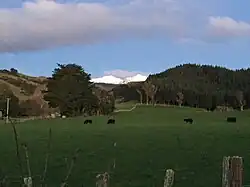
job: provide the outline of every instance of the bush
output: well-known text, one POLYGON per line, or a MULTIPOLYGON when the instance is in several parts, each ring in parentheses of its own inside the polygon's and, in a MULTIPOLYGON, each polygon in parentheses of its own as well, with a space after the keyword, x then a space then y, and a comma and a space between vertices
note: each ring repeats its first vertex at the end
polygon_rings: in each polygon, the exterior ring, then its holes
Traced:
POLYGON ((18 74, 18 70, 14 69, 16 68, 11 68, 10 71, 11 74, 16 75, 18 74))

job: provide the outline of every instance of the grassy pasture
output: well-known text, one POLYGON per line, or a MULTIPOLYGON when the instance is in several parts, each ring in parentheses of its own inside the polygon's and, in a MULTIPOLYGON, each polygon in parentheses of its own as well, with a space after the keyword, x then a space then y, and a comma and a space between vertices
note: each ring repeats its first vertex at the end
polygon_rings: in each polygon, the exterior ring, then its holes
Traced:
MULTIPOLYGON (((95 186, 95 175, 108 170, 109 165, 111 165, 114 157, 116 158, 116 167, 112 176, 111 182, 113 187, 162 187, 166 168, 173 168, 176 172, 175 187, 202 187, 221 186, 221 167, 222 157, 226 155, 238 155, 244 157, 244 162, 245 184, 250 184, 250 166, 250 151, 249 147, 250 143, 250 111, 221 113, 217 112, 203 112, 197 109, 169 107, 170 108, 158 107, 147 107, 139 107, 131 112, 122 112, 116 114, 117 125, 106 125, 107 117, 93 117, 93 125, 88 125, 83 124, 83 118, 67 119, 60 119, 44 121, 33 121, 17 124, 17 128, 21 142, 28 142, 31 165, 32 175, 39 175, 43 172, 44 161, 46 150, 48 131, 50 126, 52 129, 52 148, 51 157, 48 170, 48 182, 49 186, 58 186, 66 174, 66 158, 70 158, 76 148, 81 148, 82 151, 78 158, 74 169, 69 181, 70 186, 77 187, 83 185, 88 187, 95 186), (237 117, 237 124, 229 124, 225 122, 225 118, 232 115, 237 117), (191 117, 195 120, 193 125, 183 123, 183 117, 191 117), (114 150, 113 143, 117 141, 117 146, 114 150)), ((0 153, 0 169, 9 176, 19 176, 15 151, 15 145, 11 127, 2 123, 0 126, 0 140, 1 144, 0 153)), ((18 186, 18 184, 13 184, 10 186, 18 186)))
POLYGON ((134 105, 139 102, 134 101, 127 101, 129 102, 117 103, 115 105, 116 110, 128 110, 132 108, 134 106, 136 106, 134 105))

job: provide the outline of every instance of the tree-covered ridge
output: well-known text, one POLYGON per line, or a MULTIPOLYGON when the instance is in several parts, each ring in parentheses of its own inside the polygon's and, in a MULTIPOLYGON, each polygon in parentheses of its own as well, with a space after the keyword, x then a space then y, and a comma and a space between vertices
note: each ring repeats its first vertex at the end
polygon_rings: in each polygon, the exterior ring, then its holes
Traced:
MULTIPOLYGON (((150 75, 146 81, 135 86, 132 93, 131 86, 127 86, 127 90, 131 90, 131 93, 128 97, 135 99, 139 102, 149 103, 174 104, 205 108, 212 110, 217 107, 226 107, 239 108, 241 109, 250 107, 250 69, 230 70, 223 67, 207 65, 187 64, 183 64, 156 74, 150 75), (134 96, 138 89, 144 93, 134 96), (144 95, 142 100, 140 95, 144 95)), ((125 90, 123 85, 123 92, 124 94, 125 90)))
POLYGON ((158 74, 150 75, 148 79, 155 78, 169 78, 168 82, 172 82, 173 86, 188 89, 192 88, 195 91, 201 91, 201 92, 221 90, 238 90, 247 91, 249 87, 250 83, 250 79, 249 77, 250 73, 250 69, 230 70, 223 67, 207 65, 185 64, 183 65, 177 66, 174 68, 169 69, 158 74), (199 88, 202 86, 204 87, 203 89, 199 88))

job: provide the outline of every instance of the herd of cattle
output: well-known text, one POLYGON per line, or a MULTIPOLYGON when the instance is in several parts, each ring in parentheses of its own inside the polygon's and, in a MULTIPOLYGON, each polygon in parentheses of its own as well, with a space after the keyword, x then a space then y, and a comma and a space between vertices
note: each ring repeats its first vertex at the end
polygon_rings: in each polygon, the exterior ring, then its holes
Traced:
MULTIPOLYGON (((107 124, 115 124, 115 120, 113 119, 109 119, 107 122, 107 124)), ((92 120, 88 119, 87 118, 84 122, 84 124, 92 124, 92 120)))
MULTIPOLYGON (((236 117, 227 117, 227 122, 232 123, 236 123, 236 117)), ((184 121, 185 123, 189 123, 192 124, 194 120, 191 118, 185 118, 184 121)), ((113 119, 109 119, 107 122, 107 124, 115 124, 115 120, 113 119)), ((92 124, 92 120, 88 119, 87 118, 84 122, 84 124, 92 124)))
MULTIPOLYGON (((236 117, 227 117, 227 122, 232 123, 236 123, 236 117)), ((185 117, 184 122, 192 124, 193 123, 193 119, 191 118, 186 118, 185 117)))

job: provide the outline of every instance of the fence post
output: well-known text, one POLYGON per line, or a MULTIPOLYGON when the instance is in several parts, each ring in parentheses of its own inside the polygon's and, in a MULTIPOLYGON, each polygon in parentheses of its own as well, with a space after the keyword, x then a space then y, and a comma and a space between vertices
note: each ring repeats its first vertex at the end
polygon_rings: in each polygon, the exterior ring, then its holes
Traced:
POLYGON ((164 183, 164 187, 172 187, 174 183, 174 171, 171 169, 167 169, 165 174, 164 183))
POLYGON ((222 187, 242 187, 243 185, 243 162, 242 157, 236 156, 230 157, 228 156, 223 158, 222 169, 222 187))
POLYGON ((222 169, 222 187, 230 187, 230 158, 229 156, 225 156, 224 158, 223 156, 222 169))
POLYGON ((243 164, 242 157, 234 156, 232 158, 231 156, 230 162, 231 178, 231 182, 230 187, 242 187, 243 185, 243 164))

